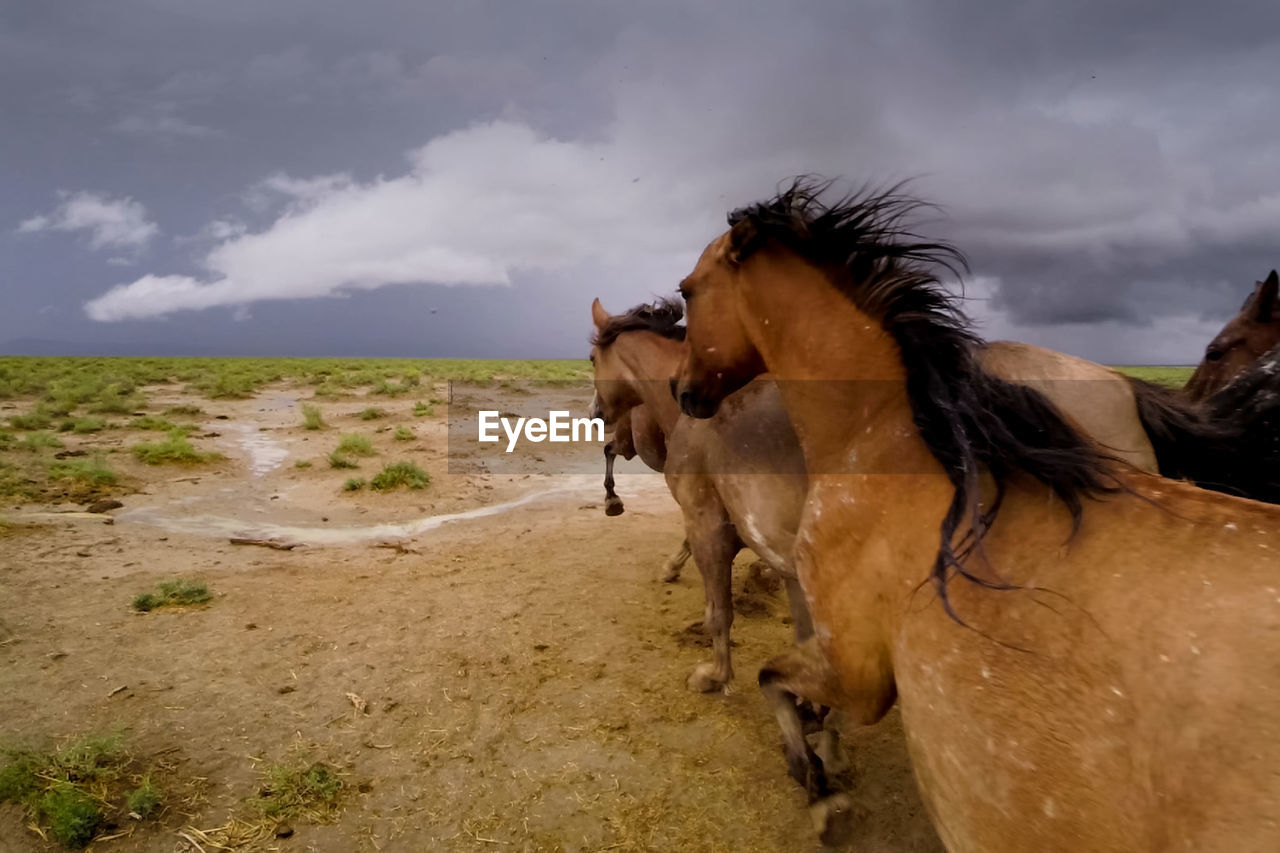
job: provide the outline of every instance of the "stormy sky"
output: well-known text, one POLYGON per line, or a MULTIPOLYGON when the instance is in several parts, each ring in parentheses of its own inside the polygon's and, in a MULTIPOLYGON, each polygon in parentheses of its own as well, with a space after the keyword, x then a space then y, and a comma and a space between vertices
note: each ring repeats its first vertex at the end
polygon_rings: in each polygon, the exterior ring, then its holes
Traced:
POLYGON ((673 289, 707 241, 723 230, 725 210, 770 195, 784 177, 807 172, 876 183, 915 176, 914 191, 945 206, 931 232, 954 240, 970 257, 969 308, 989 337, 1024 339, 1111 363, 1193 363, 1213 333, 1280 258, 1280 4, 1269 2, 924 2, 893 0, 769 3, 728 0, 614 2, 135 0, 0 3, 0 349, 159 353, 556 357, 585 355, 592 297, 614 311, 673 289))

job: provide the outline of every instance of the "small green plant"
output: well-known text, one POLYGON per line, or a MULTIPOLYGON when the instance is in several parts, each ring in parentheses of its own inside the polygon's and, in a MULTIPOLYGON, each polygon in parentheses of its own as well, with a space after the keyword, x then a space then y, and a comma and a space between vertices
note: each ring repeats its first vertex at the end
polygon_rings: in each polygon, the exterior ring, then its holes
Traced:
POLYGON ((60 424, 59 429, 62 432, 72 432, 78 434, 82 434, 95 433, 107 428, 106 422, 100 418, 90 416, 86 417, 65 420, 60 424))
MULTIPOLYGON (((149 415, 136 418, 129 422, 130 428, 152 431, 157 431, 170 432, 180 429, 177 425, 165 418, 149 415)), ((194 427, 186 426, 181 428, 184 432, 188 432, 194 429, 194 427)))
POLYGON ((267 768, 265 784, 260 788, 258 797, 250 802, 265 817, 280 820, 301 817, 323 820, 335 812, 345 786, 335 767, 319 761, 307 763, 276 764, 267 768))
POLYGON ((131 771, 132 759, 125 750, 118 734, 83 736, 49 752, 29 749, 7 749, 0 756, 0 802, 11 802, 24 806, 32 822, 45 835, 68 847, 81 848, 89 844, 106 822, 106 809, 115 810, 120 803, 143 819, 157 812, 162 804, 162 795, 148 775, 143 775, 135 788, 129 793, 130 779, 139 780, 131 771))
POLYGON ((106 487, 115 485, 118 479, 117 475, 106 464, 104 459, 100 454, 89 460, 59 460, 50 464, 48 474, 50 481, 69 480, 91 487, 106 487))
POLYGON ((15 442, 15 437, 12 432, 0 431, 0 450, 8 449, 15 442))
POLYGON ((146 399, 129 385, 120 383, 112 383, 102 390, 95 401, 90 407, 90 412, 102 414, 128 414, 146 406, 146 399))
POLYGON ((195 416, 202 415, 203 411, 199 406, 186 404, 169 407, 165 410, 165 414, 170 415, 195 416))
POLYGON ((0 462, 0 496, 30 498, 34 493, 32 481, 20 472, 16 467, 0 462))
POLYGON ((313 392, 313 396, 317 398, 333 399, 339 397, 344 393, 341 388, 327 381, 316 386, 313 392))
POLYGON ((367 436, 356 434, 345 434, 340 437, 338 446, 335 452, 342 454, 351 454, 359 456, 371 456, 375 454, 371 441, 367 436))
POLYGON ((384 466, 383 470, 372 478, 369 485, 376 491, 389 491, 402 486, 412 489, 423 489, 430 483, 430 476, 415 464, 410 462, 396 462, 384 466))
POLYGON ((358 413, 358 417, 363 420, 373 420, 380 419, 386 416, 387 414, 384 410, 374 407, 369 407, 358 413))
POLYGON ((349 492, 363 490, 367 484, 365 479, 361 478, 350 478, 343 483, 343 490, 349 492))
POLYGON ((320 408, 312 404, 302 404, 303 427, 308 430, 318 430, 326 427, 320 408))
POLYGON ((11 416, 8 421, 13 429, 22 430, 46 430, 52 425, 52 414, 42 405, 38 405, 28 414, 11 416))
POLYGON ((311 468, 313 463, 309 460, 304 460, 300 459, 295 461, 294 465, 295 469, 306 469, 311 468))
POLYGON ((197 464, 222 459, 219 453, 198 451, 188 440, 183 430, 175 429, 169 433, 168 438, 162 442, 141 442, 132 446, 132 452, 139 460, 151 465, 166 464, 197 464))
POLYGON ((358 467, 357 463, 337 451, 335 451, 329 454, 328 459, 330 468, 335 469, 353 469, 358 467))
POLYGON ((73 848, 84 848, 93 838, 105 818, 95 800, 88 794, 68 782, 59 781, 54 783, 39 799, 36 810, 40 817, 48 824, 51 835, 65 846, 73 848))
POLYGON ((144 819, 155 813, 163 803, 162 793, 153 781, 149 775, 144 775, 140 781, 138 787, 131 791, 126 798, 126 807, 128 811, 144 819))
POLYGON ((398 441, 411 441, 415 439, 415 436, 411 429, 403 425, 396 427, 394 434, 394 439, 398 441))
POLYGON ((203 583, 179 579, 177 580, 161 582, 156 591, 141 593, 134 598, 132 605, 134 609, 143 612, 151 611, 159 607, 191 605, 205 603, 211 599, 211 594, 203 583))
POLYGON ((15 446, 20 449, 32 452, 48 448, 63 448, 63 442, 50 432, 39 431, 29 433, 15 446))
POLYGON ((419 400, 415 405, 412 413, 415 417, 434 416, 434 407, 419 400))

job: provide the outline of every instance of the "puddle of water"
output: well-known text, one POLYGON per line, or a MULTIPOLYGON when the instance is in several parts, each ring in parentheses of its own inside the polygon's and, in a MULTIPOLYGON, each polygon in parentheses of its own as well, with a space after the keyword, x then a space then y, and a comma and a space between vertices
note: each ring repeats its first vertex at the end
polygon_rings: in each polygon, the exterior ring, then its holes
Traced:
POLYGON ((277 524, 206 514, 171 517, 155 507, 122 512, 116 515, 117 523, 137 523, 158 527, 169 532, 220 537, 245 537, 269 539, 311 545, 346 545, 409 538, 438 528, 446 524, 494 516, 531 503, 553 497, 600 491, 598 478, 573 477, 550 488, 535 491, 513 500, 465 511, 431 516, 401 523, 389 523, 361 526, 321 527, 277 524))
POLYGON ((280 393, 274 393, 266 397, 261 397, 256 401, 259 405, 258 411, 271 412, 294 408, 299 403, 298 396, 280 393))
POLYGON ((280 445, 267 434, 260 431, 256 422, 230 424, 230 428, 239 433, 236 444, 249 458, 249 466, 253 476, 260 477, 280 466, 289 455, 288 450, 280 445))

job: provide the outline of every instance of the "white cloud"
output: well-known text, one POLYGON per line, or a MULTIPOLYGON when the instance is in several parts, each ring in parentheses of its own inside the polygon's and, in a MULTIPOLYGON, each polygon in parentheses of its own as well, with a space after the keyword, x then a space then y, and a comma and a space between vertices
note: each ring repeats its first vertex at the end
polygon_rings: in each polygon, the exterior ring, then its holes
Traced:
POLYGON ((119 120, 112 128, 116 132, 135 136, 159 139, 164 138, 200 138, 218 135, 217 131, 212 128, 192 123, 173 115, 164 114, 132 115, 119 120))
POLYGON ((49 214, 34 216, 22 222, 17 229, 19 233, 35 233, 45 231, 84 232, 88 234, 90 247, 95 250, 107 248, 140 251, 159 231, 158 225, 148 220, 145 206, 129 197, 116 198, 85 191, 73 193, 60 192, 63 202, 49 214))
POLYGON ((244 222, 233 217, 216 219, 207 223, 195 234, 175 237, 173 242, 180 244, 206 242, 220 242, 240 236, 247 233, 248 227, 244 222))
POLYGON ((561 142, 514 123, 494 122, 441 136, 411 154, 408 174, 359 183, 342 174, 302 180, 276 174, 259 185, 293 200, 284 213, 264 232, 228 237, 203 258, 208 277, 149 275, 111 290, 85 305, 90 317, 102 321, 162 316, 177 311, 243 305, 262 300, 322 297, 392 284, 507 285, 517 271, 560 270, 584 264, 627 265, 637 256, 680 257, 680 265, 689 264, 700 248, 690 233, 711 235, 721 213, 686 200, 671 188, 634 180, 642 164, 617 145, 561 142))

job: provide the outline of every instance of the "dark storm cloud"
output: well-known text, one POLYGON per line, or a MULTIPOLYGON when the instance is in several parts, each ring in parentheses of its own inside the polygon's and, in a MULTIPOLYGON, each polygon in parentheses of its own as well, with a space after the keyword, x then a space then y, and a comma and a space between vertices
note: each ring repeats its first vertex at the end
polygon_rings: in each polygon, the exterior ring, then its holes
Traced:
POLYGON ((6 305, 0 336, 201 344, 230 351, 358 351, 413 354, 580 354, 590 298, 599 294, 613 310, 670 288, 723 223, 724 210, 766 194, 786 175, 812 171, 880 181, 917 175, 916 190, 944 204, 948 217, 935 226, 969 253, 975 274, 973 307, 991 334, 1017 336, 1109 361, 1192 361, 1216 326, 1279 259, 1280 168, 1274 89, 1280 9, 1268 3, 849 3, 755 4, 490 3, 134 2, 69 6, 35 3, 0 11, 0 107, 19 130, 0 135, 0 219, 10 223, 0 249, 6 305), (129 255, 93 247, 103 223, 159 229, 129 255), (102 201, 96 227, 71 228, 58 205, 85 194, 102 201))

